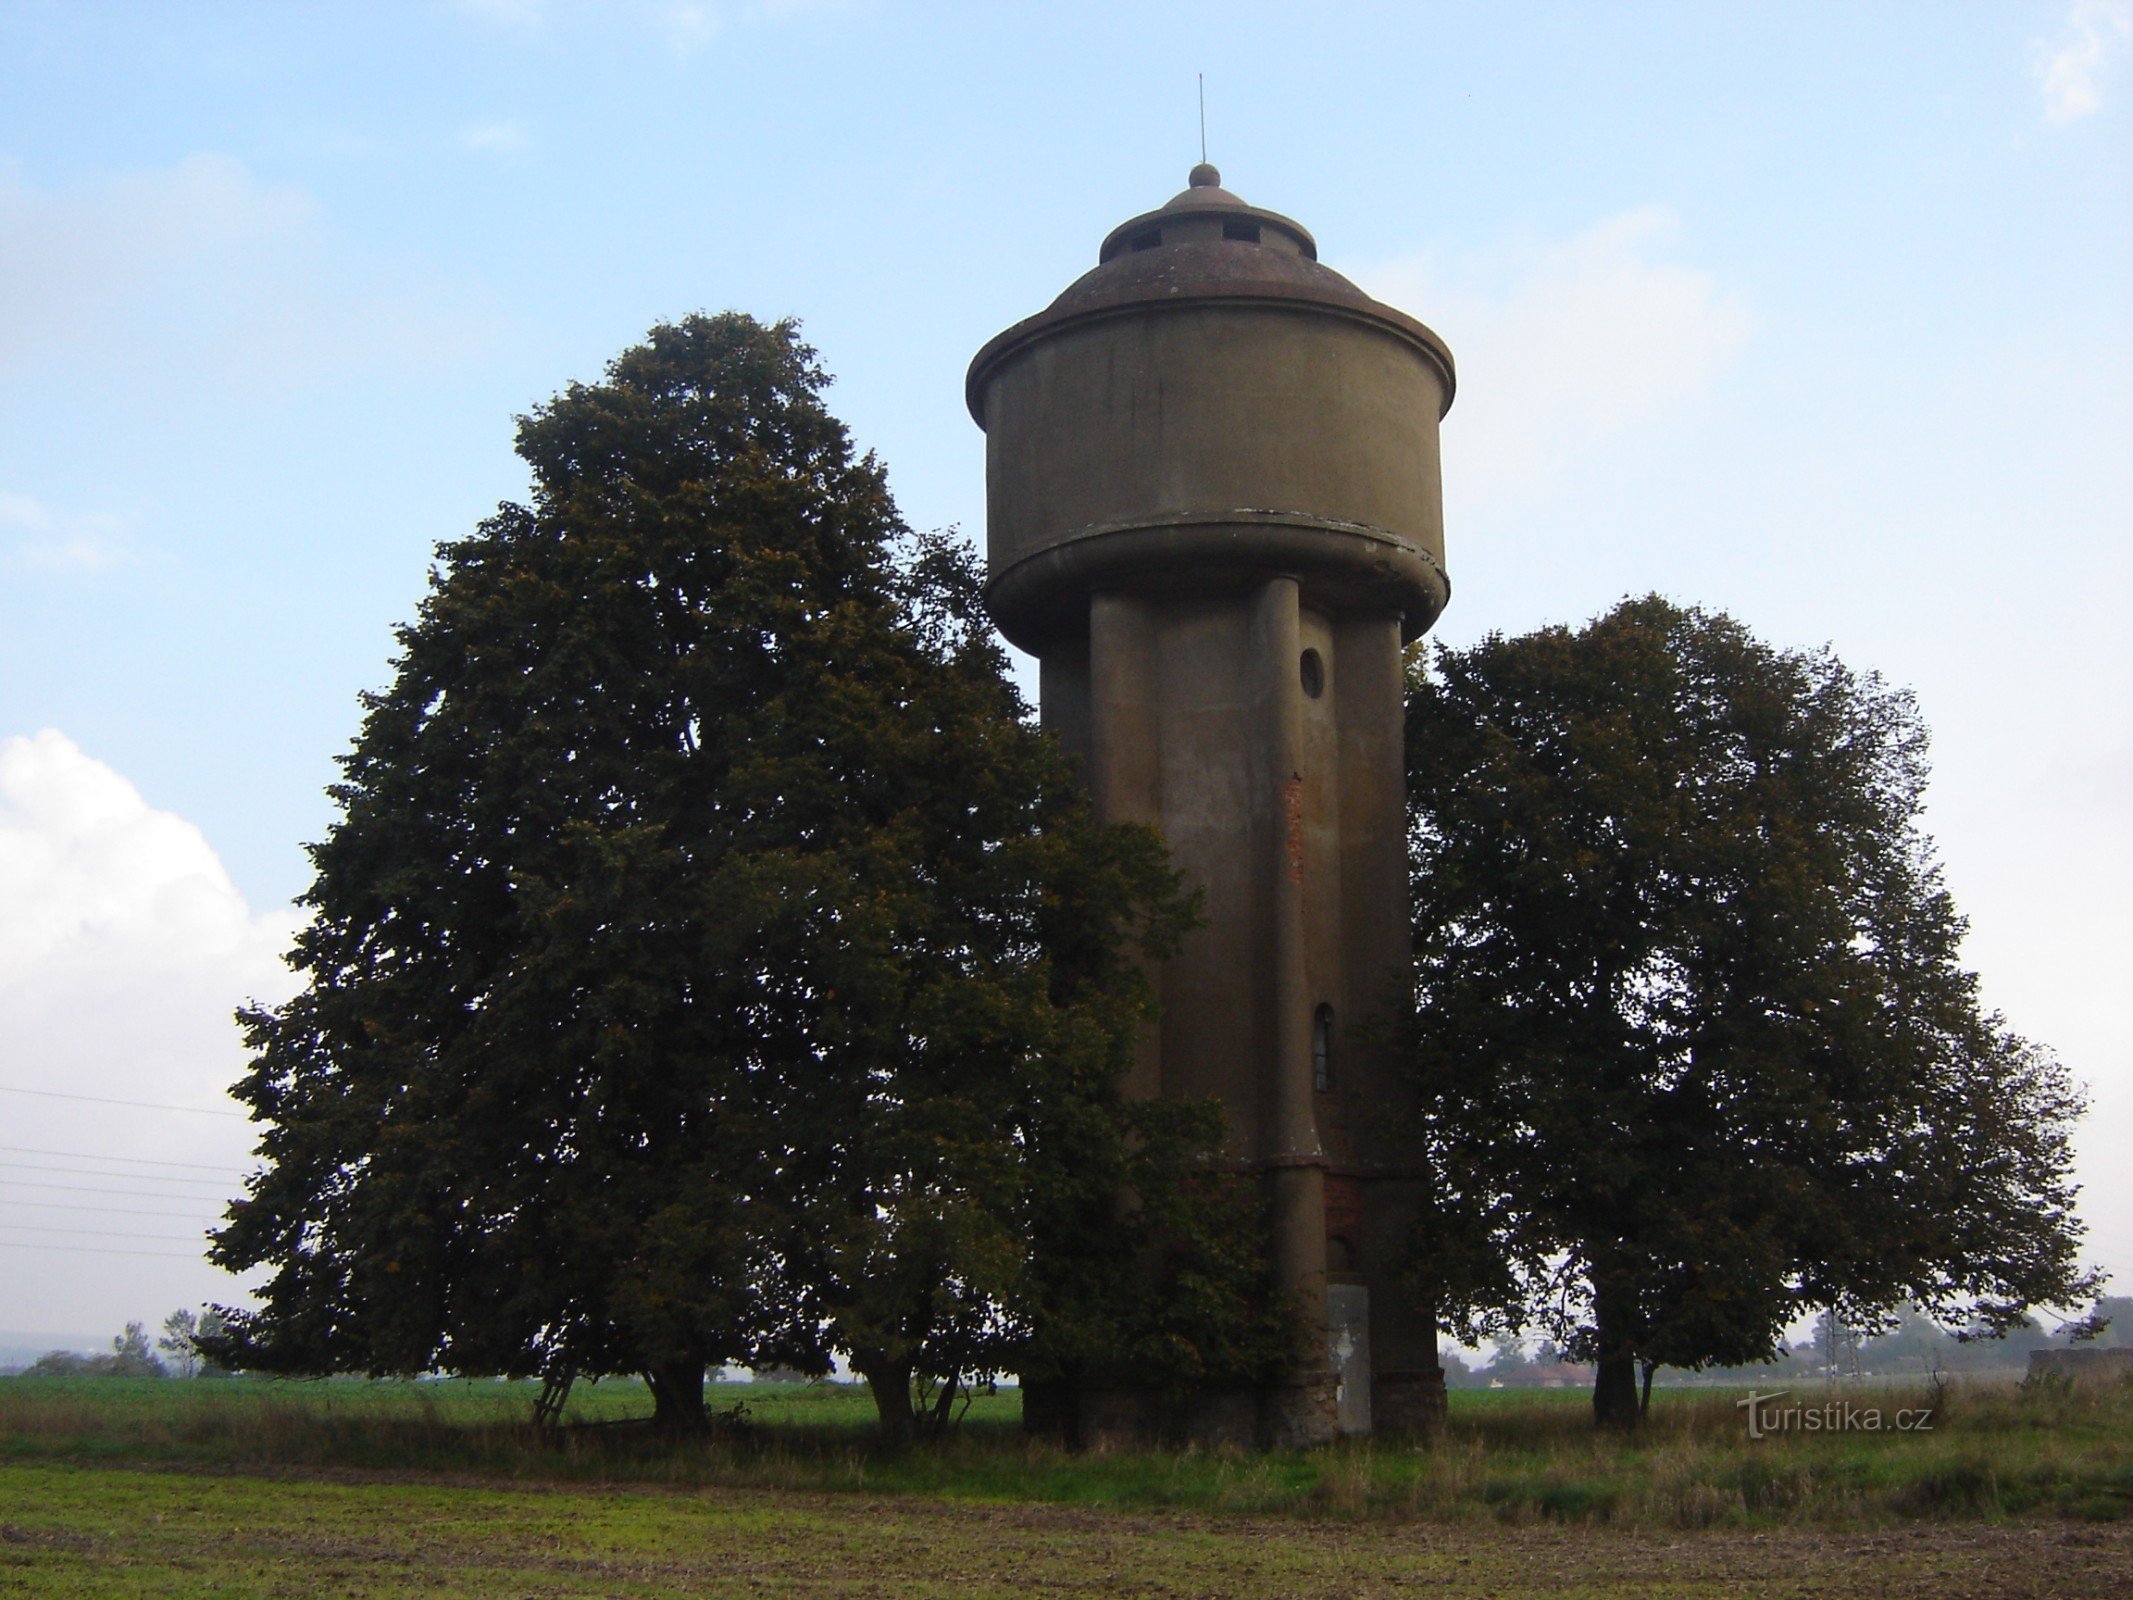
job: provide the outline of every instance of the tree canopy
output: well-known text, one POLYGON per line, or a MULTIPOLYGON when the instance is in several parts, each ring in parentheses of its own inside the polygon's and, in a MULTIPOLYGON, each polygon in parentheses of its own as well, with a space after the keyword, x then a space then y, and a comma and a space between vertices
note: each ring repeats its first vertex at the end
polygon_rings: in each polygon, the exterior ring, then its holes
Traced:
POLYGON ((59 1377, 102 1376, 159 1378, 170 1376, 169 1370, 152 1349, 144 1325, 137 1321, 128 1321, 121 1335, 112 1338, 109 1353, 89 1355, 65 1350, 52 1350, 43 1355, 27 1369, 28 1375, 59 1377))
MULTIPOLYGON (((233 1313, 219 1352, 252 1369, 648 1375, 662 1417, 700 1421, 707 1363, 824 1368, 840 1354, 869 1379, 892 1435, 922 1424, 913 1404, 1022 1362, 1065 1361, 1131 1307, 1078 1290, 1066 1254, 1118 1247, 1100 1224, 1145 1145, 1111 1087, 1148 996, 1138 957, 1164 951, 1191 914, 1152 832, 1096 826, 1065 755, 1030 725, 977 604, 977 574, 954 540, 909 535, 874 458, 859 455, 820 398, 827 379, 794 328, 730 314, 675 322, 520 422, 533 493, 439 552, 429 591, 348 756, 292 961, 307 981, 287 1005, 242 1015, 254 1059, 239 1091, 264 1127, 263 1166, 214 1243, 222 1265, 272 1269, 256 1313, 233 1313)), ((1186 1162, 1207 1140, 1188 1126, 1155 1145, 1186 1162)))
POLYGON ((1407 731, 1418 970, 1412 1053, 1426 1108, 1420 1138, 1438 1182, 1438 1212, 1416 1269, 1460 1337, 1539 1325, 1598 1368, 1594 1405, 1602 1423, 1635 1422, 1635 1363, 1697 1367, 1767 1359, 1794 1316, 1827 1305, 1867 1329, 1908 1303, 1985 1332, 2011 1325, 2031 1305, 2070 1305, 2095 1287, 2080 1269, 2068 1135, 2083 1101, 2062 1064, 1985 1012, 1957 953, 1964 931, 1920 822, 1928 740, 1912 699, 1834 658, 1765 646, 1729 617, 1634 599, 1577 632, 1559 627, 1437 652, 1411 675, 1407 731))

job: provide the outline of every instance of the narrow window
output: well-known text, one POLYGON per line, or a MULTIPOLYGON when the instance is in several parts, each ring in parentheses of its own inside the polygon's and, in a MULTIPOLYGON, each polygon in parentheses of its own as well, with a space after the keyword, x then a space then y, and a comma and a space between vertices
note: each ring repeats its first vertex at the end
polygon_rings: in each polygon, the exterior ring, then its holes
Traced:
POLYGON ((1322 658, 1315 649, 1305 649, 1300 657, 1300 676, 1303 692, 1310 698, 1316 699, 1322 695, 1324 687, 1324 670, 1322 658))
POLYGON ((1134 236, 1130 242, 1130 248, 1134 251, 1141 251, 1159 247, 1163 241, 1160 229, 1151 229, 1134 236))
POLYGON ((1261 242, 1261 230, 1257 223, 1232 220, 1226 220, 1223 225, 1223 236, 1225 240, 1257 244, 1261 242))
POLYGON ((1333 1050, 1334 1012, 1330 1005, 1320 1004, 1314 1014, 1312 1034, 1312 1052, 1314 1089, 1318 1092, 1331 1092, 1334 1087, 1333 1050))

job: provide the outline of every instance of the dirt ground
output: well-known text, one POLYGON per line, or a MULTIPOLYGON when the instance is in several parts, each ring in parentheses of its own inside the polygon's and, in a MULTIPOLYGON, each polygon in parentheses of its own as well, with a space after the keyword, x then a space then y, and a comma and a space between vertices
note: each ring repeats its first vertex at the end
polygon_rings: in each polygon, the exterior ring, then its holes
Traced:
POLYGON ((1379 1525, 1144 1514, 763 1491, 584 1488, 361 1478, 221 1475, 115 1467, 0 1465, 0 1595, 174 1597, 616 1596, 1152 1596, 1247 1600, 1262 1596, 1640 1597, 1708 1596, 1979 1600, 2133 1596, 2133 1525, 2061 1523, 1933 1524, 1853 1534, 1803 1529, 1658 1535, 1601 1528, 1379 1525))

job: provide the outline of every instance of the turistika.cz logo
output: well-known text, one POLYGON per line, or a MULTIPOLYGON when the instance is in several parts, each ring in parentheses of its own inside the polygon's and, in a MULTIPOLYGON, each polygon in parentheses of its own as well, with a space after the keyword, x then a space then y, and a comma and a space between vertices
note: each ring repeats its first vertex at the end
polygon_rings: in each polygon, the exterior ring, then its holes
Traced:
POLYGON ((1888 1409, 1877 1405, 1858 1405, 1839 1399, 1812 1406, 1796 1400, 1788 1406, 1777 1404, 1793 1391, 1780 1391, 1767 1395, 1752 1392, 1735 1404, 1746 1412, 1748 1437, 1755 1439, 1786 1432, 1836 1432, 1929 1431, 1933 1426, 1934 1408, 1926 1407, 1888 1409))

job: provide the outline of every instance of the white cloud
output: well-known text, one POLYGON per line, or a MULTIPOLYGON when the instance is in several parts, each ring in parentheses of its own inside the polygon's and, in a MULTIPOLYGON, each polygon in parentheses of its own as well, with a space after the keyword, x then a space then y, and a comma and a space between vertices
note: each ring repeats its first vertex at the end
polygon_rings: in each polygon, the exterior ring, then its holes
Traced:
POLYGON ((0 1085, 16 1093, 0 1094, 0 1218, 1 1320, 14 1329, 90 1330, 239 1292, 235 1282, 201 1263, 189 1244, 238 1190, 253 1132, 239 1117, 148 1109, 149 1105, 237 1111, 224 1094, 245 1059, 231 1012, 248 998, 276 1002, 293 992, 294 977, 280 960, 299 924, 293 910, 252 911, 196 826, 149 805, 130 782, 55 730, 0 741, 0 1043, 0 1085), (187 1179, 112 1176, 149 1162, 184 1162, 187 1179), (148 1105, 102 1104, 56 1096, 89 1096, 148 1105))
POLYGON ((530 137, 524 125, 515 121, 490 121, 471 125, 461 133, 460 142, 463 148, 476 152, 508 155, 524 151, 530 145, 530 137))
POLYGON ((93 362, 133 387, 147 380, 222 378, 248 384, 310 379, 325 371, 401 366, 429 369, 486 338, 488 314, 435 284, 359 257, 334 236, 312 194, 296 184, 263 182, 232 157, 204 152, 165 168, 105 174, 47 190, 30 186, 15 169, 0 164, 0 370, 46 362, 93 362))
POLYGON ((2133 0, 2077 0, 2069 12, 2063 33, 2057 40, 2034 40, 2031 45, 2033 68, 2044 99, 2046 120, 2061 125, 2098 111, 2103 106, 2102 81, 2114 58, 2133 37, 2133 0))
POLYGON ((120 518, 97 514, 59 515, 31 496, 0 492, 0 566, 53 574, 86 574, 128 563, 132 558, 120 538, 124 526, 120 518))
POLYGON ((1647 206, 1609 218, 1565 241, 1512 247, 1448 263, 1426 255, 1368 267, 1352 275, 1376 296, 1421 316, 1447 338, 1462 372, 1456 403, 1447 424, 1447 454, 1456 430, 1460 477, 1469 489, 1484 491, 1531 483, 1570 465, 1597 446, 1680 405, 1705 390, 1751 338, 1755 319, 1740 295, 1725 293, 1709 273, 1655 258, 1680 230, 1676 217, 1663 206, 1647 206))

